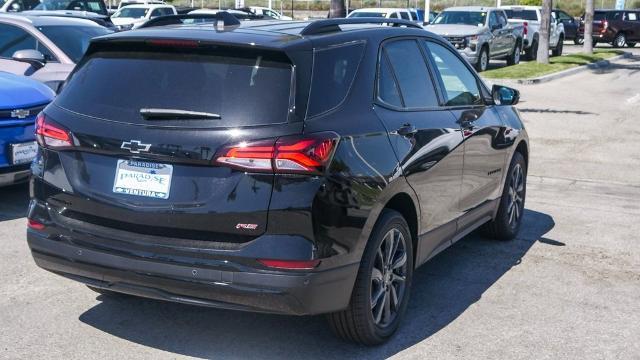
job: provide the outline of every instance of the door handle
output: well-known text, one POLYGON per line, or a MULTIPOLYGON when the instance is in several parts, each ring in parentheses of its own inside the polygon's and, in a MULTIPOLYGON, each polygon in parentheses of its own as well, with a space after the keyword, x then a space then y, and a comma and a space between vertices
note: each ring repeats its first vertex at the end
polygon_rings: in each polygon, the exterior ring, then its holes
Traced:
POLYGON ((408 137, 413 136, 416 132, 417 134, 417 129, 416 127, 412 125, 407 123, 402 126, 396 130, 397 133, 402 136, 408 137))

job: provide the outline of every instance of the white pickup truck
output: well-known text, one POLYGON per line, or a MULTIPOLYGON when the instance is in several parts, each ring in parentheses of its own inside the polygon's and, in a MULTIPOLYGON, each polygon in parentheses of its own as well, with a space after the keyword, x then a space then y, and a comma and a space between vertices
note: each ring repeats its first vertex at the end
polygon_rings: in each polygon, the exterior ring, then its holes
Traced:
MULTIPOLYGON (((523 25, 523 49, 525 53, 525 57, 529 60, 536 60, 539 42, 539 31, 541 20, 541 7, 537 6, 501 6, 508 18, 508 22, 514 24, 519 24, 523 25)), ((558 21, 552 14, 549 42, 549 47, 552 51, 552 56, 561 56, 565 37, 564 27, 562 23, 558 21)))

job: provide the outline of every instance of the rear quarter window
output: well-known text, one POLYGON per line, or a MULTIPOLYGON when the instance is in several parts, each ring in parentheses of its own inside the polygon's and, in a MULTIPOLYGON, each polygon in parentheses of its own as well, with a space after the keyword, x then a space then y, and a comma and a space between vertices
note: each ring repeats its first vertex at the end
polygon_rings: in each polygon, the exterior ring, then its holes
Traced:
POLYGON ((313 75, 307 115, 310 117, 316 116, 332 110, 339 106, 347 96, 354 80, 356 72, 361 61, 365 44, 364 42, 351 43, 314 51, 313 71, 313 75))

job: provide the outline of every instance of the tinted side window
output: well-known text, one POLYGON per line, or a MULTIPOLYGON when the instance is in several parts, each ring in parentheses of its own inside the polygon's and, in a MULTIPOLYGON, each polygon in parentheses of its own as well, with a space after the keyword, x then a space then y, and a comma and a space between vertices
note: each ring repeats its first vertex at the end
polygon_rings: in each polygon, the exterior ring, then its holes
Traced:
POLYGON ((162 15, 161 13, 161 9, 156 9, 152 11, 150 15, 150 18, 157 17, 162 15))
POLYGON ((379 67, 378 80, 378 98, 385 103, 398 107, 402 107, 403 105, 398 86, 396 82, 391 68, 385 53, 382 53, 379 67))
POLYGON ((493 27, 495 25, 499 24, 499 22, 495 11, 493 11, 490 13, 489 20, 489 27, 493 27))
POLYGON ((446 96, 446 106, 456 106, 479 105, 483 103, 476 78, 460 59, 449 50, 443 46, 432 42, 426 42, 428 48, 436 65, 438 74, 446 96))
POLYGON ((507 19, 505 15, 502 11, 497 11, 499 12, 496 12, 499 24, 500 23, 504 28, 507 24, 507 19))
POLYGON ((408 108, 415 108, 434 107, 439 105, 436 93, 429 74, 425 60, 415 40, 401 40, 388 43, 384 46, 384 50, 389 59, 392 70, 395 75, 399 85, 401 95, 404 101, 404 106, 408 108))
POLYGON ((410 20, 410 18, 409 13, 405 12, 401 12, 400 15, 402 19, 406 20, 410 20))
POLYGON ((26 31, 18 27, 4 24, 0 24, 0 57, 11 58, 14 53, 19 50, 25 50, 30 49, 37 50, 43 53, 48 60, 55 60, 49 51, 43 46, 30 34, 26 31))
POLYGON ((395 13, 393 13, 388 17, 393 19, 395 18, 398 18, 398 14, 394 12, 395 13))
POLYGON ((308 116, 311 117, 325 112, 331 110, 339 105, 346 96, 354 80, 355 74, 363 54, 364 43, 357 43, 314 51, 314 61, 313 76, 308 111, 308 116))

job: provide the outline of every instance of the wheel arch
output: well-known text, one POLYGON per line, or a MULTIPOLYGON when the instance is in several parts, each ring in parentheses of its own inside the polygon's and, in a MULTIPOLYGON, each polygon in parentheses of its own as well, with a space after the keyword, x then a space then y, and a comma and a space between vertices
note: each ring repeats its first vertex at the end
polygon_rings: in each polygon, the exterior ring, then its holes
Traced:
POLYGON ((521 140, 516 147, 515 152, 517 152, 521 153, 524 158, 527 169, 528 169, 529 159, 529 151, 528 146, 525 140, 521 140))
POLYGON ((410 195, 405 192, 396 193, 391 199, 390 198, 384 206, 385 209, 390 209, 398 212, 403 216, 409 227, 411 233, 414 261, 415 264, 416 251, 418 242, 418 236, 419 212, 415 202, 410 195))

